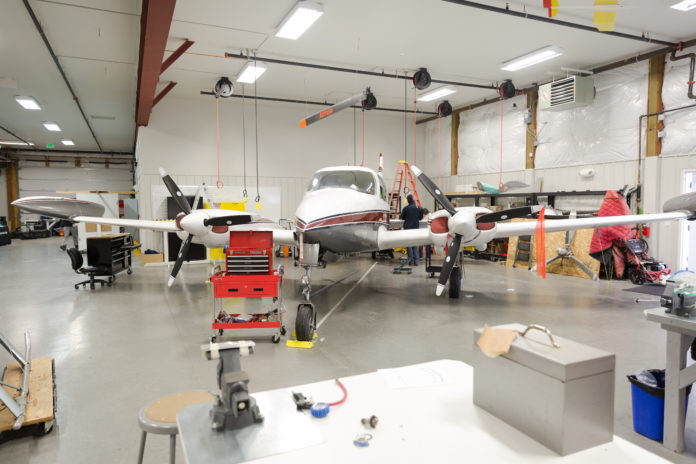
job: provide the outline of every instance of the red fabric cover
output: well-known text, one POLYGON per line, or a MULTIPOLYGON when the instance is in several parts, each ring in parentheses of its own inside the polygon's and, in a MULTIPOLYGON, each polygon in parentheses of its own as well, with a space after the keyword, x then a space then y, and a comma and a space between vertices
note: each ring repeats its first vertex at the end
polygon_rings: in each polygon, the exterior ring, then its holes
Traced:
MULTIPOLYGON (((591 242, 590 253, 596 253, 611 247, 614 239, 624 239, 632 226, 625 225, 623 226, 611 226, 596 229, 591 242)), ((630 209, 625 200, 621 195, 614 191, 608 190, 598 212, 598 217, 630 215, 630 209)))
POLYGON ((539 213, 535 230, 536 246, 536 252, 537 274, 538 275, 545 279, 546 277, 546 265, 545 242, 545 206, 539 213))

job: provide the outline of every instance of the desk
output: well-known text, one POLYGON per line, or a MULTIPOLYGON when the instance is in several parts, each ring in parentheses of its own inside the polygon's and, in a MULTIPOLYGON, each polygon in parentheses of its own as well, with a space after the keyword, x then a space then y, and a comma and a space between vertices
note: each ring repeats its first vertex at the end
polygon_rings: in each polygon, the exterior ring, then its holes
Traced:
POLYGON ((696 317, 685 318, 665 313, 664 308, 646 309, 644 313, 649 321, 660 323, 662 328, 667 331, 666 351, 664 429, 663 446, 673 451, 680 452, 684 450, 685 402, 686 387, 696 381, 696 364, 686 368, 686 357, 687 351, 696 335, 696 317))
MULTIPOLYGON (((383 376, 377 372, 341 378, 348 391, 348 398, 344 404, 332 408, 329 416, 323 419, 310 419, 324 438, 321 443, 281 454, 261 458, 253 463, 329 462, 334 463, 379 463, 392 462, 422 464, 426 462, 526 462, 600 463, 647 462, 666 463, 667 461, 627 441, 617 437, 610 443, 562 457, 476 406, 472 403, 473 381, 473 368, 459 361, 441 360, 410 367, 432 371, 444 379, 441 384, 419 387, 392 389, 383 376), (368 432, 374 436, 367 448, 357 448, 352 442, 356 434, 368 432), (369 431, 360 423, 360 419, 374 414, 380 419, 377 428, 369 431)), ((319 401, 335 401, 341 397, 341 392, 332 379, 322 382, 266 392, 252 394, 260 404, 281 392, 293 407, 291 391, 298 391, 319 401)), ((188 455, 194 451, 191 443, 207 435, 216 433, 207 428, 192 428, 189 420, 181 421, 187 407, 177 417, 180 432, 179 437, 183 444, 187 462, 221 462, 220 457, 199 447, 197 455, 188 455)), ((274 410, 261 408, 261 412, 268 419, 274 414, 274 410)), ((207 415, 208 408, 197 411, 197 416, 207 415)))

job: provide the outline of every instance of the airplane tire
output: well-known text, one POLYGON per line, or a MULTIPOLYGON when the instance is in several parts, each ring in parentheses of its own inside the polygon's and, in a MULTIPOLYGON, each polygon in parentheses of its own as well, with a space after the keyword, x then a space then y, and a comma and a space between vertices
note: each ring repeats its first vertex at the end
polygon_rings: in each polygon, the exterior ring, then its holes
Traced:
POLYGON ((461 267, 456 266, 452 268, 449 280, 449 298, 459 298, 461 291, 461 267))
POLYGON ((297 317, 296 315, 295 331, 296 337, 298 341, 312 341, 314 333, 314 313, 313 308, 309 305, 303 304, 298 307, 297 317))

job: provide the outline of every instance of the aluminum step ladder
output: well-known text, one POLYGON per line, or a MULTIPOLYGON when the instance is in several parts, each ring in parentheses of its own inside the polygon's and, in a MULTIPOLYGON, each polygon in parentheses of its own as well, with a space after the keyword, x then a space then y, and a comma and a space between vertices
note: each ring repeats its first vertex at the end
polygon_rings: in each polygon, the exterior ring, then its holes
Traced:
POLYGON ((526 235, 524 236, 519 236, 512 267, 515 268, 518 261, 522 262, 526 262, 529 271, 532 267, 532 235, 526 235))

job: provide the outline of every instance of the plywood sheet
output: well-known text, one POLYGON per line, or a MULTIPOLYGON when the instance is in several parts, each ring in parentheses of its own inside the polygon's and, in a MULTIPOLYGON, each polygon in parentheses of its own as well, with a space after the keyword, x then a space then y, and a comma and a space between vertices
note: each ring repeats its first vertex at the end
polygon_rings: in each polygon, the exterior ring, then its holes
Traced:
MULTIPOLYGON (((23 426, 50 421, 54 418, 53 373, 53 361, 51 357, 31 359, 28 387, 29 391, 23 426)), ((3 382, 20 387, 22 383, 22 372, 18 363, 14 362, 8 364, 3 382)), ((14 424, 15 418, 9 409, 0 404, 0 432, 10 430, 14 424)), ((3 386, 3 388, 15 398, 19 396, 19 391, 3 386)))
POLYGON ((100 225, 101 229, 101 232, 111 232, 112 230, 112 226, 110 225, 102 224, 100 225))
POLYGON ((97 224, 91 223, 85 223, 85 231, 88 233, 96 233, 97 231, 97 224))
MULTIPOLYGON (((590 243, 595 229, 582 229, 576 231, 571 246, 574 255, 598 275, 600 263, 589 255, 590 243)), ((580 267, 572 261, 567 259, 561 259, 547 266, 547 272, 551 273, 581 277, 591 279, 580 267)), ((557 255, 556 250, 564 246, 565 242, 565 232, 556 232, 552 233, 546 233, 545 241, 546 259, 551 259, 557 255)), ((512 267, 518 239, 517 237, 510 237, 509 242, 506 266, 512 267)), ((536 265, 536 258, 535 237, 532 236, 533 247, 532 248, 532 266, 536 265)), ((527 269, 527 263, 525 262, 518 262, 516 267, 527 269)), ((512 222, 531 221, 528 219, 513 219, 512 222)))

